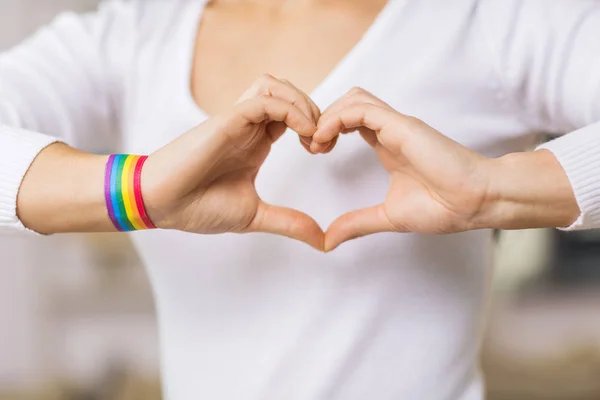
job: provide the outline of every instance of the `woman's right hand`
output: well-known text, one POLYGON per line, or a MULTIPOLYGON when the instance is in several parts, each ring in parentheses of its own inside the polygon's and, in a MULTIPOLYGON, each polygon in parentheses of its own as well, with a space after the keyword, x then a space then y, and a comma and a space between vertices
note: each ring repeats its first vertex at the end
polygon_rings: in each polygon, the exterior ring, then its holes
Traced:
MULTIPOLYGON (((261 232, 277 234, 302 241, 320 250, 323 246, 324 234, 316 222, 305 214, 296 210, 265 204, 258 195, 254 183, 256 177, 273 144, 288 127, 299 133, 306 148, 315 130, 321 112, 308 97, 288 82, 265 75, 251 87, 234 107, 206 121, 149 156, 142 171, 141 186, 147 213, 157 227, 203 234, 261 232)), ((17 202, 17 215, 26 227, 44 234, 75 232, 103 232, 115 230, 108 216, 104 198, 104 172, 108 157, 85 153, 63 144, 54 144, 41 151, 28 170, 20 186, 17 202)))
POLYGON ((265 76, 255 83, 233 108, 211 118, 149 156, 142 174, 142 187, 145 204, 150 217, 158 228, 171 229, 204 234, 262 232, 276 234, 302 241, 320 250, 323 245, 324 235, 318 224, 306 214, 296 210, 268 204, 261 200, 255 188, 255 179, 273 144, 289 127, 303 137, 310 139, 316 130, 316 124, 320 115, 319 110, 308 97, 288 82, 265 76))

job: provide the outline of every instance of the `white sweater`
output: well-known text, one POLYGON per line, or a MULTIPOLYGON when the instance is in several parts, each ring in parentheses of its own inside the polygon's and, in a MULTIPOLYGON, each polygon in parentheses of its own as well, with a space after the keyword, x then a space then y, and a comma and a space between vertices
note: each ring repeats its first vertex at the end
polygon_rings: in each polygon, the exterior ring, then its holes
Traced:
MULTIPOLYGON (((478 353, 489 290, 490 231, 478 231, 446 236, 382 234, 349 243, 327 256, 284 238, 259 234, 203 236, 167 231, 145 231, 132 235, 151 277, 159 317, 165 396, 167 400, 227 399, 314 400, 410 399, 415 400, 481 400, 482 387, 478 372, 478 353)), ((583 214, 573 228, 600 227, 600 125, 592 125, 600 119, 600 2, 583 0, 391 0, 364 38, 311 95, 324 108, 352 86, 362 86, 403 112, 417 116, 463 144, 491 157, 525 149, 535 143, 541 132, 567 135, 546 146, 558 156, 574 187, 583 214)), ((193 102, 189 87, 194 35, 205 1, 139 1, 106 3, 98 12, 82 16, 67 14, 0 59, 0 228, 13 232, 24 230, 15 213, 16 196, 22 177, 39 150, 58 138, 84 149, 148 154, 206 118, 193 102)), ((294 135, 286 135, 276 144, 257 181, 259 192, 268 201, 304 210, 325 226, 343 211, 380 202, 387 187, 387 176, 369 147, 356 134, 343 138, 334 152, 326 156, 312 157, 299 146, 294 135)))

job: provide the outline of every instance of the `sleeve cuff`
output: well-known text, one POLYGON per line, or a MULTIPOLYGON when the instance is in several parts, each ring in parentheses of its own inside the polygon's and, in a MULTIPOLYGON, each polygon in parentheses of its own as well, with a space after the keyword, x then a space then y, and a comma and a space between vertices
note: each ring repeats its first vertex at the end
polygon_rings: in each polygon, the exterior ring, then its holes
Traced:
POLYGON ((570 226, 562 229, 567 231, 600 228, 600 123, 596 123, 539 146, 538 150, 544 149, 550 151, 554 154, 565 171, 573 189, 578 204, 581 211, 579 218, 570 226))
POLYGON ((22 181, 27 171, 39 152, 49 145, 58 141, 56 138, 35 132, 14 128, 4 126, 0 126, 0 233, 10 231, 32 232, 23 225, 17 216, 17 196, 22 181))

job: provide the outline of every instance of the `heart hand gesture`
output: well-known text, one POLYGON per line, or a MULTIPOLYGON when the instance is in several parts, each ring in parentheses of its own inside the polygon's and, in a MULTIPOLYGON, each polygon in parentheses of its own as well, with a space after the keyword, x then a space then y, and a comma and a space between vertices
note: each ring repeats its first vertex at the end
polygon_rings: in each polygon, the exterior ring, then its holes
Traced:
POLYGON ((331 251, 345 241, 380 232, 411 232, 429 234, 452 233, 483 228, 519 229, 536 227, 567 226, 579 213, 569 182, 555 157, 547 151, 536 152, 499 159, 486 158, 452 140, 418 119, 401 114, 373 95, 361 89, 354 89, 329 107, 322 115, 311 100, 288 82, 268 77, 259 81, 230 112, 214 117, 152 155, 144 172, 150 182, 148 194, 150 211, 159 222, 159 226, 200 233, 243 232, 270 232, 303 241, 320 250, 331 251), (390 176, 390 188, 382 204, 348 213, 334 221, 325 235, 313 219, 298 211, 265 204, 259 197, 254 186, 254 180, 272 145, 288 127, 299 133, 302 145, 313 153, 326 153, 332 150, 340 134, 358 130, 367 143, 373 147, 390 176))
MULTIPOLYGON (((257 81, 231 110, 211 118, 149 156, 142 171, 142 192, 148 214, 157 227, 204 234, 260 232, 278 234, 305 242, 319 250, 329 251, 348 240, 379 232, 451 233, 483 228, 516 229, 570 226, 581 214, 570 180, 555 156, 547 150, 509 154, 496 159, 486 158, 457 143, 416 118, 405 116, 364 90, 354 89, 322 113, 310 98, 288 82, 265 76, 257 81), (267 204, 260 199, 255 187, 255 179, 272 146, 289 127, 299 135, 302 145, 312 153, 328 153, 335 145, 339 134, 358 130, 362 136, 374 149, 390 176, 390 187, 385 200, 379 205, 345 214, 334 221, 325 235, 314 219, 299 211, 267 204)), ((103 182, 107 157, 87 154, 61 144, 53 144, 41 152, 24 177, 17 200, 17 215, 28 228, 43 233, 104 231, 114 229, 106 213, 104 188, 97 182, 103 182)))

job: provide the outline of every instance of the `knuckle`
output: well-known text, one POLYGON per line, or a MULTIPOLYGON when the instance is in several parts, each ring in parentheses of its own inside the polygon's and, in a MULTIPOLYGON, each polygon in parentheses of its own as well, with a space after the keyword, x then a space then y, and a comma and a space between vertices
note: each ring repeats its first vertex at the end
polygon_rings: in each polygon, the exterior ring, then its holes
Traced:
POLYGON ((351 96, 361 95, 362 94, 366 93, 364 89, 360 88, 362 87, 355 86, 350 90, 348 94, 351 96))
POLYGON ((266 73, 256 76, 252 83, 246 92, 242 95, 241 99, 247 98, 251 98, 260 96, 262 94, 270 94, 270 88, 272 85, 271 83, 274 78, 270 75, 266 73))
POLYGON ((264 104, 271 102, 272 98, 270 95, 266 94, 262 94, 258 96, 259 101, 264 104))
POLYGON ((259 95, 242 103, 243 108, 242 109, 246 111, 254 110, 259 108, 266 112, 270 105, 271 99, 270 95, 263 94, 259 95))
POLYGON ((232 110, 234 114, 244 114, 248 112, 253 109, 256 105, 257 101, 260 101, 260 98, 252 97, 254 98, 249 98, 236 105, 232 110))
POLYGON ((263 73, 265 74, 262 74, 258 77, 257 82, 261 84, 268 84, 272 82, 272 81, 276 79, 271 75, 267 73, 263 73))
POLYGON ((375 110, 379 108, 381 108, 377 106, 377 105, 370 102, 365 102, 362 106, 365 110, 370 112, 371 111, 375 110))

